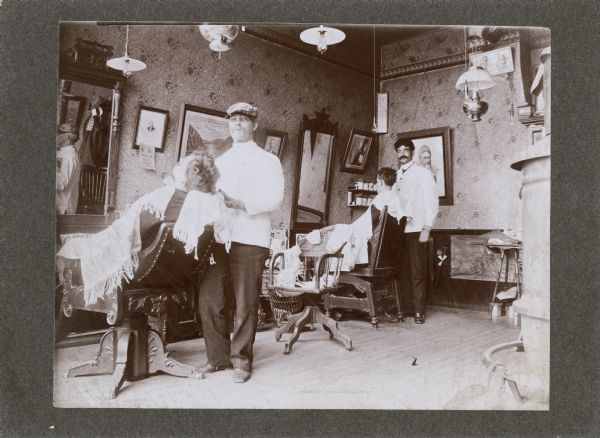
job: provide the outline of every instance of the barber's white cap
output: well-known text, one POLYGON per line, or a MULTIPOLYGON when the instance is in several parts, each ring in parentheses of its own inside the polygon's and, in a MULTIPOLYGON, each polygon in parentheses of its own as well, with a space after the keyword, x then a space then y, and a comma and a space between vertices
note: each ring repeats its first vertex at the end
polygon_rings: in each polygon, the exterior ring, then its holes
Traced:
POLYGON ((227 113, 226 118, 229 118, 235 114, 242 114, 248 116, 252 118, 258 118, 258 108, 248 103, 244 102, 239 102, 230 106, 226 111, 227 113))

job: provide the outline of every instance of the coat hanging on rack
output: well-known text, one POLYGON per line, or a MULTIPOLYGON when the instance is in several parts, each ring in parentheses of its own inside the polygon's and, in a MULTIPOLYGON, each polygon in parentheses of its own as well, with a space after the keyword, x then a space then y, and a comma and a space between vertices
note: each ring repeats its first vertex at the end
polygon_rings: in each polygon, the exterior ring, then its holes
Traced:
POLYGON ((83 164, 98 167, 106 167, 108 164, 108 157, 110 133, 111 113, 111 101, 102 99, 93 104, 90 109, 90 113, 84 124, 83 139, 81 147, 81 158, 83 164))

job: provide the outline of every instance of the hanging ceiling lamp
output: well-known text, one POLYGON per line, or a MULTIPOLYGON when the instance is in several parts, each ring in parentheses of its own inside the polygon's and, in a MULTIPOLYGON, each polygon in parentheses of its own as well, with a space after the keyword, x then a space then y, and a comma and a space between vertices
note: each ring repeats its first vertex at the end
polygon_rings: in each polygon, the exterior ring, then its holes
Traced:
POLYGON ((315 45, 320 54, 324 54, 329 46, 335 44, 342 42, 346 36, 344 32, 338 29, 320 25, 319 27, 309 28, 300 33, 300 38, 304 43, 315 45))
POLYGON ((140 71, 146 68, 146 64, 143 62, 135 59, 128 56, 128 44, 129 24, 126 27, 126 32, 125 53, 123 57, 115 58, 111 59, 107 61, 107 66, 114 69, 122 71, 125 78, 128 78, 132 76, 133 72, 140 71))
POLYGON ((230 50, 232 43, 239 34, 240 28, 238 25, 198 25, 202 36, 209 42, 209 48, 219 54, 219 60, 222 52, 230 50))
MULTIPOLYGON (((496 86, 497 84, 487 70, 479 66, 470 66, 458 79, 455 87, 459 90, 464 90, 465 99, 463 103, 463 110, 472 122, 481 121, 481 116, 487 112, 489 106, 487 102, 480 100, 483 96, 482 91, 496 86)), ((469 62, 467 46, 466 27, 465 30, 465 69, 469 62)))

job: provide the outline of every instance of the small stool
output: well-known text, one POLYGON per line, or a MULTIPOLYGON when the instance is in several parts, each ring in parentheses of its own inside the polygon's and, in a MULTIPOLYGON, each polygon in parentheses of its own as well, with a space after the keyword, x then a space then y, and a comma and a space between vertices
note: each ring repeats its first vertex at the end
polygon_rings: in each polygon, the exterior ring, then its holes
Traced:
POLYGON ((489 318, 492 319, 492 313, 494 304, 498 293, 498 289, 503 269, 505 270, 504 281, 504 289, 506 292, 506 287, 508 283, 508 274, 511 257, 511 254, 514 254, 515 264, 515 271, 514 278, 517 288, 517 299, 519 299, 521 295, 521 274, 522 264, 519 259, 519 253, 522 248, 521 245, 513 244, 507 245, 487 245, 488 248, 492 250, 499 250, 501 254, 501 259, 493 293, 492 299, 489 305, 489 318))

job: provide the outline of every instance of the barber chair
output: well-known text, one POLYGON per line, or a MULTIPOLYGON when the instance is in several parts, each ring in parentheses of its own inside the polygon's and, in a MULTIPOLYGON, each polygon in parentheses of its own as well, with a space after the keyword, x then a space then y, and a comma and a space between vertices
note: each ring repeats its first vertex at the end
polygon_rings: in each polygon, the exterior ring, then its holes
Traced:
POLYGON ((376 224, 373 229, 373 233, 369 243, 369 263, 365 265, 358 265, 350 272, 342 272, 339 279, 340 285, 353 286, 353 290, 349 287, 344 288, 343 293, 335 291, 324 293, 324 304, 327 316, 330 316, 331 309, 335 308, 359 310, 368 312, 370 316, 370 321, 373 328, 377 328, 376 308, 374 296, 375 291, 386 290, 386 286, 392 285, 392 297, 396 306, 396 314, 386 312, 386 316, 392 321, 404 320, 401 310, 398 281, 398 273, 399 229, 396 219, 387 214, 387 206, 377 215, 378 210, 373 206, 371 208, 376 224))
POLYGON ((335 338, 343 344, 348 351, 352 350, 352 342, 350 338, 340 332, 336 321, 322 313, 317 304, 323 294, 327 294, 340 288, 338 283, 343 255, 341 253, 343 246, 332 253, 326 249, 327 238, 331 230, 323 229, 321 233, 321 243, 313 244, 303 238, 299 240, 301 268, 298 277, 303 283, 296 282, 294 287, 278 285, 273 271, 277 265, 283 270, 285 266, 284 252, 280 252, 273 255, 269 264, 269 277, 267 288, 271 297, 271 304, 275 313, 279 305, 284 304, 281 310, 287 312, 293 311, 297 303, 304 304, 296 309, 299 313, 289 314, 286 324, 275 330, 275 341, 280 341, 283 334, 292 333, 285 345, 284 354, 289 354, 294 343, 298 340, 303 328, 308 324, 320 323, 329 336, 330 340, 335 338))
POLYGON ((99 351, 95 359, 70 369, 66 376, 71 377, 113 373, 113 382, 108 398, 115 398, 124 380, 141 380, 159 371, 172 375, 200 379, 204 377, 192 367, 170 358, 160 334, 148 326, 148 316, 159 317, 182 302, 189 301, 195 307, 196 297, 195 284, 208 258, 213 240, 213 233, 208 229, 198 238, 198 261, 190 254, 185 254, 184 244, 172 238, 174 223, 163 223, 152 243, 138 254, 139 265, 131 282, 123 282, 122 286, 90 306, 85 304, 79 270, 67 267, 63 272, 65 286, 62 299, 62 312, 69 318, 74 308, 105 313, 107 321, 113 327, 101 338, 99 351))

